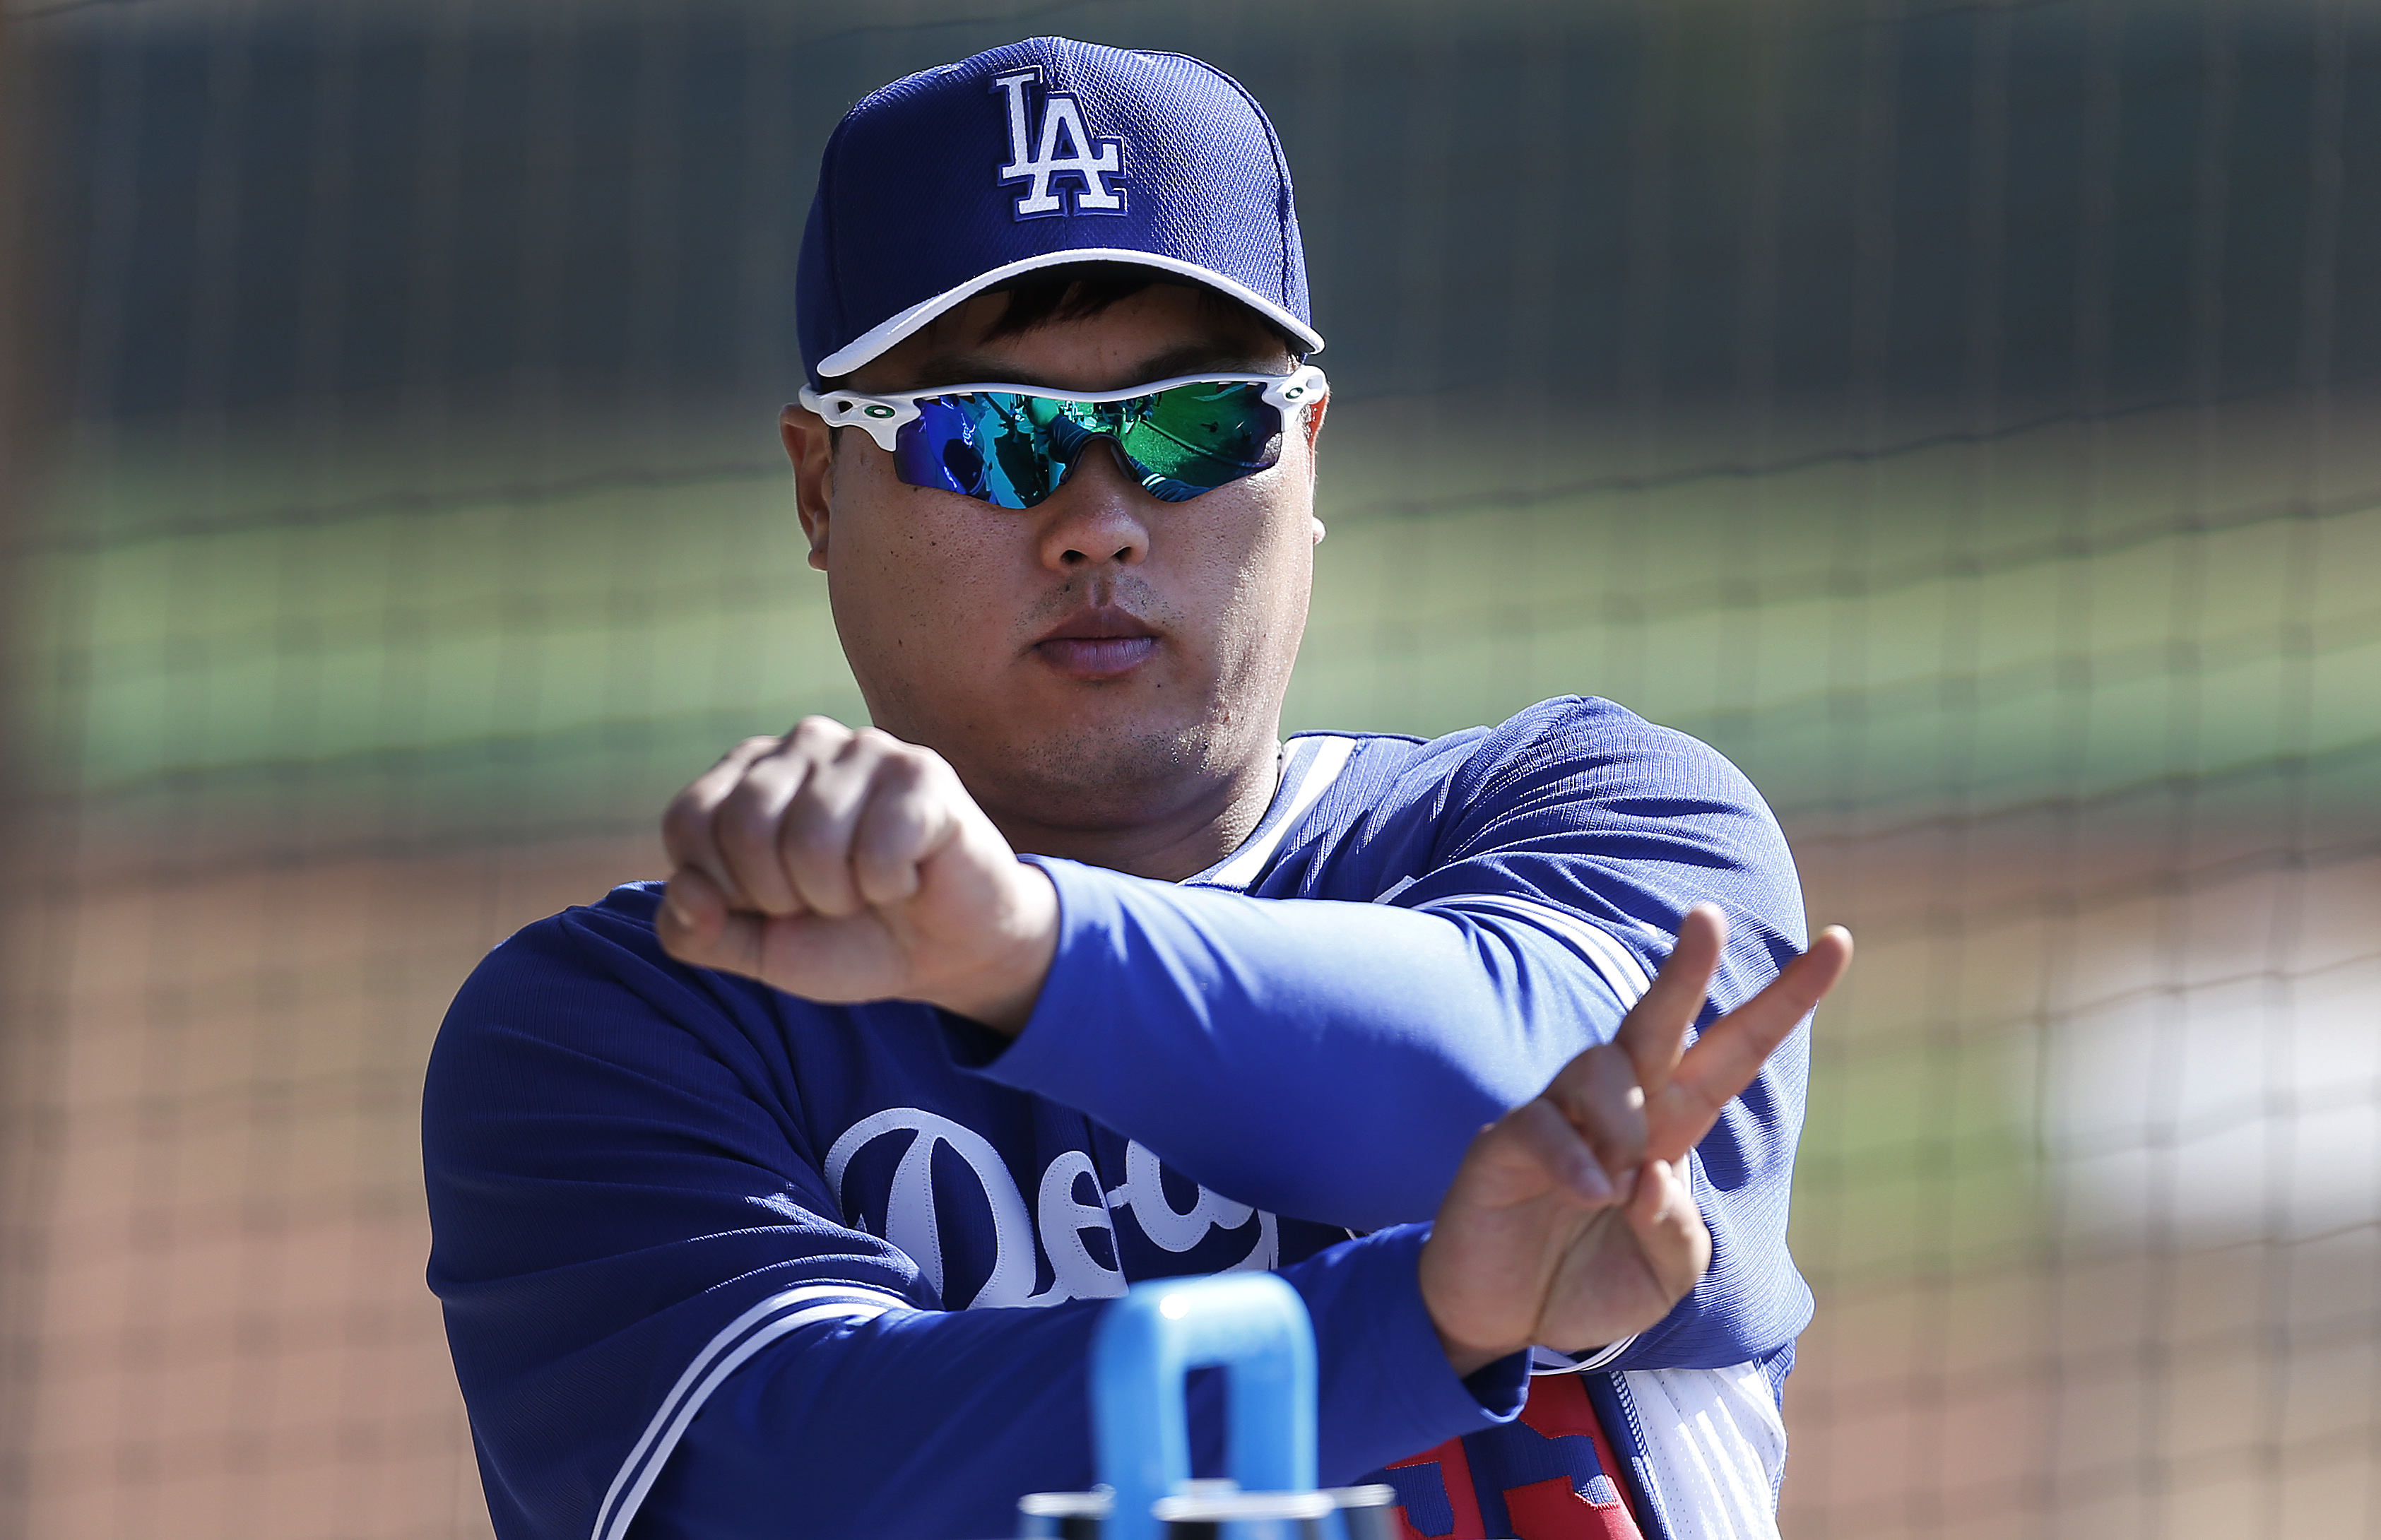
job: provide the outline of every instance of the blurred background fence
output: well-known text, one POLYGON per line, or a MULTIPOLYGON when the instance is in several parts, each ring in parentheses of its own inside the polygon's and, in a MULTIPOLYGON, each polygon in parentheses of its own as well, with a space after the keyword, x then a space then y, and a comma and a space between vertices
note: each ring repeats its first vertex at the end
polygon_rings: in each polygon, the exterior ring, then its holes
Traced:
POLYGON ((1288 726, 1447 731, 1563 691, 1604 694, 1711 739, 1752 773, 1795 837, 1815 915, 1861 931, 1862 965, 1820 1022, 1795 1241, 1821 1302, 1789 1390, 1789 1536, 2381 1534, 2381 9, 2340 0, 1469 0, 1469 4, 420 0, 13 0, 0 18, 0 274, 6 274, 6 925, 0 984, 0 1534, 71 1537, 464 1536, 486 1531, 423 1262, 414 1129, 419 1070, 447 995, 509 928, 656 867, 653 819, 666 794, 733 739, 859 706, 792 521, 772 422, 797 385, 789 275, 819 145, 850 99, 897 75, 1039 31, 1196 52, 1238 74, 1273 111, 1294 162, 1333 382, 1318 595, 1288 726))

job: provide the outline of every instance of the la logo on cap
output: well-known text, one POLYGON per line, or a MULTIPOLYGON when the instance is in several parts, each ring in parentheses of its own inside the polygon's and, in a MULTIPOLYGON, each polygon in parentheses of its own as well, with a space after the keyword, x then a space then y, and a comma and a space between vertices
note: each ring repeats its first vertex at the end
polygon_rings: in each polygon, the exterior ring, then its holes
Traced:
POLYGON ((1044 92, 1038 132, 1029 135, 1028 87, 1043 83, 1043 67, 1036 65, 995 76, 991 92, 1005 93, 1009 152, 1007 163, 997 167, 997 180, 1003 185, 1023 181, 1031 185, 1013 205, 1018 219, 1046 217, 1062 214, 1121 215, 1126 212, 1125 189, 1106 182, 1109 177, 1121 182, 1124 173, 1122 139, 1094 139, 1086 126, 1075 93, 1053 91, 1044 92), (1081 186, 1064 200, 1053 184, 1060 177, 1074 177, 1081 186))

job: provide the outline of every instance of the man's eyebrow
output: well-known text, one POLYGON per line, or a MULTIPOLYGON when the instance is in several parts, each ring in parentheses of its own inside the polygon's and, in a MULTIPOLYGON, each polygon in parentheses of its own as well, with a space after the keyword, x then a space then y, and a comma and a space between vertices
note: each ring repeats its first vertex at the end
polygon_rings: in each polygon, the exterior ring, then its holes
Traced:
POLYGON ((1257 360, 1243 352, 1203 344, 1193 344, 1174 348, 1144 360, 1138 372, 1139 380, 1151 381, 1196 373, 1277 373, 1279 359, 1257 360))
MULTIPOLYGON (((1279 359, 1253 359, 1244 353, 1203 344, 1188 344, 1143 359, 1126 386, 1198 373, 1274 373, 1279 372, 1279 359)), ((922 391, 966 384, 1009 384, 1053 389, 1061 388, 1035 372, 1018 369, 1014 364, 975 354, 957 353, 931 357, 918 367, 904 392, 922 391)))

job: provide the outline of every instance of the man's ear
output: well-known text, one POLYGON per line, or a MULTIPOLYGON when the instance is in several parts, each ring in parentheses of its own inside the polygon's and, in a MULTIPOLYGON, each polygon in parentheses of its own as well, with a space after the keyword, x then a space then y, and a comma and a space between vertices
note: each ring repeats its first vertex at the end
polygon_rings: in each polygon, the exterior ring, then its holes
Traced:
POLYGON ((816 569, 826 570, 834 453, 833 431, 819 416, 796 403, 785 407, 781 414, 781 438, 793 471, 798 516, 810 546, 808 563, 816 569))

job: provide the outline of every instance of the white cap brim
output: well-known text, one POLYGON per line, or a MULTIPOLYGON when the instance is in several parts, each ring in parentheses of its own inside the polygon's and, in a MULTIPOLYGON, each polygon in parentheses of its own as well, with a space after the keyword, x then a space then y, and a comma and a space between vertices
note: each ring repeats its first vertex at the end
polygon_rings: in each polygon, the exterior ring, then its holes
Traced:
POLYGON ((1300 342, 1307 353, 1323 350, 1324 339, 1310 324, 1240 283, 1209 269, 1178 259, 1136 250, 1089 248, 1051 252, 994 268, 959 286, 903 310, 820 361, 816 367, 821 379, 843 376, 864 366, 965 299, 1020 275, 1050 267, 1093 262, 1140 264, 1196 282, 1241 302, 1277 325, 1300 342))

